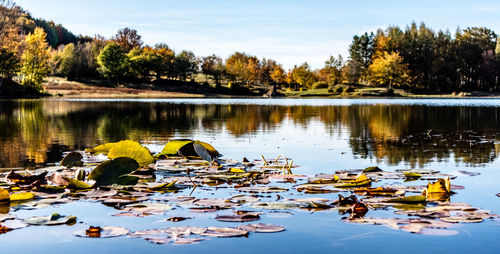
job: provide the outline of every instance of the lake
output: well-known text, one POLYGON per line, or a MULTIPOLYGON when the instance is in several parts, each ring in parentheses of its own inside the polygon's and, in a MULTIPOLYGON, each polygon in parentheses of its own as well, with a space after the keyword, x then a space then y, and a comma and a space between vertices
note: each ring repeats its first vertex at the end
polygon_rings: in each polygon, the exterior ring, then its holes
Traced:
MULTIPOLYGON (((500 192, 500 99, 130 99, 125 100, 85 99, 47 100, 0 100, 0 169, 23 168, 33 169, 57 164, 66 152, 94 147, 100 144, 128 139, 137 141, 149 148, 152 153, 159 153, 168 140, 183 138, 199 140, 212 144, 227 159, 242 160, 244 156, 249 159, 276 158, 280 153, 294 161, 293 173, 313 176, 319 173, 332 174, 339 170, 360 169, 375 165, 386 171, 406 169, 431 169, 455 176, 451 184, 465 187, 451 196, 451 202, 462 202, 500 215, 500 198, 495 195, 500 192)), ((104 239, 75 238, 72 233, 92 225, 109 225, 125 227, 131 231, 176 226, 235 226, 239 225, 214 220, 215 215, 228 212, 206 213, 176 224, 164 221, 166 217, 183 215, 187 213, 181 206, 162 215, 137 218, 111 216, 117 213, 116 209, 92 201, 76 201, 70 203, 35 209, 18 209, 11 207, 9 213, 21 218, 56 213, 76 215, 81 223, 71 226, 31 226, 0 235, 0 244, 7 253, 114 253, 167 253, 284 253, 341 252, 388 253, 459 252, 498 253, 500 219, 487 219, 479 223, 458 223, 452 225, 453 235, 428 235, 411 233, 382 226, 344 222, 337 210, 315 211, 296 209, 275 212, 263 212, 260 222, 283 225, 287 230, 279 233, 252 233, 248 237, 232 238, 213 238, 189 245, 155 244, 126 236, 104 239)), ((203 197, 222 197, 239 194, 230 188, 195 190, 193 195, 203 197)), ((307 194, 293 190, 292 185, 286 185, 292 189, 287 197, 337 199, 339 193, 307 194)), ((394 208, 370 209, 366 217, 406 217, 392 212, 394 208)), ((398 180, 384 180, 385 184, 399 184, 398 180)), ((428 181, 419 180, 418 185, 425 185, 428 181)), ((266 198, 275 200, 277 193, 266 198)), ((180 192, 187 196, 191 190, 180 192)))

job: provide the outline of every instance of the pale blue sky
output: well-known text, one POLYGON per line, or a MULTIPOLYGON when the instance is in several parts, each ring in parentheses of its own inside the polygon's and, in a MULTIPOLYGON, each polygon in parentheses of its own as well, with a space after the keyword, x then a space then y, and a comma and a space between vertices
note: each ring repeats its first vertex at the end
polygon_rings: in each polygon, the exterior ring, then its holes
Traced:
POLYGON ((478 0, 474 1, 456 0, 369 1, 365 0, 350 1, 318 0, 301 1, 289 0, 246 0, 186 0, 182 1, 162 0, 90 0, 80 1, 58 0, 17 0, 16 2, 35 16, 61 23, 76 34, 94 35, 99 34, 109 37, 115 34, 118 29, 125 27, 137 29, 144 42, 152 45, 158 42, 165 42, 176 51, 185 49, 193 51, 196 55, 203 56, 214 53, 224 58, 236 51, 242 51, 253 55, 275 59, 287 68, 306 61, 315 68, 321 67, 329 56, 341 54, 347 57, 347 49, 353 35, 393 25, 405 26, 413 21, 419 22, 424 21, 430 28, 455 31, 457 27, 487 26, 500 34, 500 0, 478 0))

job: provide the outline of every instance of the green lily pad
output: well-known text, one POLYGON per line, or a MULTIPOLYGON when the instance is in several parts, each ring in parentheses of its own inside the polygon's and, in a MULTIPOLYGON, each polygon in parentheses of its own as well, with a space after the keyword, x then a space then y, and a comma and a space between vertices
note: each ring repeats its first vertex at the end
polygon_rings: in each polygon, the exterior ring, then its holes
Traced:
POLYGON ((139 144, 138 142, 129 140, 125 140, 117 143, 110 149, 108 154, 108 158, 113 159, 121 157, 126 157, 134 159, 141 166, 145 166, 153 163, 155 159, 147 148, 139 144))
POLYGON ((373 167, 369 167, 365 168, 362 172, 364 173, 369 172, 379 172, 384 170, 381 169, 377 166, 371 166, 373 167))
POLYGON ((72 152, 68 154, 62 159, 60 164, 65 167, 70 168, 76 166, 82 166, 83 164, 83 160, 82 162, 83 156, 78 152, 72 152))
POLYGON ((97 181, 94 186, 96 187, 104 185, 109 185, 123 183, 124 179, 120 179, 120 176, 126 175, 138 169, 140 165, 133 159, 125 157, 121 157, 103 162, 93 169, 88 176, 88 179, 97 181))

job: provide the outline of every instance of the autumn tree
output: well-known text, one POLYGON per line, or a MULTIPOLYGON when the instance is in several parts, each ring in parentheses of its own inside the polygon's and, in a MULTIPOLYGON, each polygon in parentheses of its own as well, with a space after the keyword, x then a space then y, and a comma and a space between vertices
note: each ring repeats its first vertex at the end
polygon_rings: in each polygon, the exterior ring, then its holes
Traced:
POLYGON ((297 66, 294 67, 291 72, 291 77, 294 83, 298 84, 300 88, 304 88, 307 89, 311 88, 312 85, 317 79, 311 69, 307 62, 306 62, 301 65, 297 67, 297 66))
POLYGON ((406 85, 408 81, 408 70, 407 65, 403 63, 403 59, 399 54, 394 52, 392 53, 385 52, 382 56, 375 58, 372 63, 369 67, 370 77, 371 82, 375 85, 380 86, 386 86, 389 91, 394 86, 398 86, 400 87, 406 85))
POLYGON ((21 58, 21 66, 22 84, 26 86, 35 88, 39 91, 43 90, 42 85, 43 79, 49 72, 48 62, 49 60, 48 44, 45 38, 46 35, 42 28, 36 28, 34 32, 27 35, 24 42, 25 46, 24 51, 21 58))
POLYGON ((220 86, 220 81, 222 78, 225 72, 225 67, 221 58, 215 55, 211 55, 211 56, 204 57, 202 58, 202 62, 201 69, 203 74, 212 76, 216 84, 216 86, 220 86))
POLYGON ((320 70, 320 74, 323 78, 328 84, 333 85, 340 83, 342 80, 342 69, 344 65, 344 61, 342 56, 340 55, 336 58, 330 55, 330 58, 326 61, 325 62, 325 66, 320 70))
POLYGON ((9 79, 19 70, 20 64, 19 50, 21 39, 17 22, 21 14, 21 10, 14 2, 7 0, 0 0, 0 79, 5 78, 9 79))
POLYGON ((118 79, 125 77, 128 73, 129 67, 128 58, 123 48, 121 48, 117 43, 111 43, 104 48, 100 53, 98 57, 99 71, 103 76, 108 78, 108 81, 115 81, 118 79))
POLYGON ((163 76, 169 77, 173 77, 175 74, 175 55, 174 51, 170 49, 168 45, 164 44, 159 44, 155 45, 155 47, 151 49, 157 57, 155 63, 153 67, 153 72, 155 73, 157 81, 161 80, 163 76))
POLYGON ((174 68, 176 76, 181 80, 186 81, 187 78, 192 76, 197 70, 198 64, 198 60, 192 51, 182 51, 175 57, 174 64, 174 68))
POLYGON ((143 43, 141 39, 142 37, 138 34, 137 30, 126 27, 126 28, 118 30, 117 34, 114 36, 113 41, 120 46, 127 52, 128 52, 134 48, 139 47, 141 47, 143 43))

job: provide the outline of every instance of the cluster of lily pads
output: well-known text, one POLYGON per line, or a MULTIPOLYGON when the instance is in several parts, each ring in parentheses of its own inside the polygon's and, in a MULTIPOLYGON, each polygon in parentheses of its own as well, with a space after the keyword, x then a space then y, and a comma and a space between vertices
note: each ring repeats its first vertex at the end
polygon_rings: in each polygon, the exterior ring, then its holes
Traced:
POLYGON ((250 223, 227 227, 209 227, 187 226, 156 228, 132 232, 120 226, 104 225, 88 225, 88 229, 75 232, 75 236, 94 238, 113 237, 126 235, 160 244, 172 242, 179 244, 195 243, 210 237, 228 237, 247 236, 249 232, 256 233, 280 232, 285 230, 284 226, 256 223, 262 216, 277 213, 290 214, 299 209, 318 211, 336 210, 343 214, 350 214, 341 218, 347 223, 380 224, 392 228, 420 234, 450 235, 458 232, 450 229, 453 224, 459 223, 478 222, 499 216, 464 203, 453 203, 449 199, 460 186, 451 185, 451 180, 455 177, 435 170, 397 170, 393 172, 384 171, 377 167, 355 170, 338 171, 311 177, 293 174, 293 161, 281 154, 275 159, 236 160, 224 159, 213 146, 205 142, 190 140, 172 140, 166 144, 161 153, 154 155, 145 147, 135 141, 126 140, 114 143, 107 143, 85 151, 68 152, 59 165, 37 169, 35 173, 24 170, 1 172, 4 180, 0 180, 0 233, 33 225, 74 225, 78 220, 77 216, 56 214, 20 219, 11 214, 9 210, 36 209, 81 200, 92 200, 117 209, 115 216, 144 217, 149 216, 168 216, 171 210, 177 209, 182 216, 169 216, 164 221, 175 222, 195 219, 201 213, 217 213, 212 218, 218 221, 230 223, 250 223), (383 218, 368 217, 369 211, 377 209, 393 210, 394 216, 383 218), (196 195, 218 192, 229 196, 218 198, 197 198, 196 195), (403 181, 401 185, 380 185, 387 179, 403 181), (428 184, 408 186, 407 182, 423 182, 428 184), (300 198, 290 198, 290 193, 300 198))

